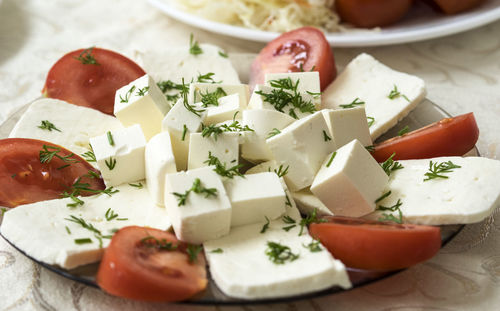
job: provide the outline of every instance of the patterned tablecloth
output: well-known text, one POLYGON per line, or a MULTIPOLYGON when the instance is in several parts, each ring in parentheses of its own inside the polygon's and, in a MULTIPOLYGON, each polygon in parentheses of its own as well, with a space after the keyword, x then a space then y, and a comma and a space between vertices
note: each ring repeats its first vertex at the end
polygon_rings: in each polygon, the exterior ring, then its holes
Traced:
MULTIPOLYGON (((161 50, 173 45, 187 45, 191 31, 202 42, 217 44, 237 57, 236 53, 256 53, 262 48, 261 44, 216 35, 180 24, 166 17, 144 1, 124 0, 118 1, 4 0, 0 6, 0 125, 14 111, 40 95, 46 74, 52 64, 62 55, 71 50, 95 45, 116 50, 132 57, 134 49, 161 50)), ((272 305, 274 310, 500 310, 500 224, 500 215, 496 213, 481 223, 468 226, 433 259, 382 281, 344 293, 286 304, 272 305)), ((342 65, 361 52, 367 52, 394 68, 422 77, 428 85, 428 97, 453 115, 474 111, 481 133, 477 147, 483 156, 500 159, 500 21, 485 27, 450 37, 416 43, 376 48, 334 49, 337 63, 342 65)), ((65 279, 34 264, 0 239, 0 310, 219 310, 267 310, 270 305, 243 307, 198 307, 175 304, 149 304, 133 302, 109 296, 99 291, 65 279)))

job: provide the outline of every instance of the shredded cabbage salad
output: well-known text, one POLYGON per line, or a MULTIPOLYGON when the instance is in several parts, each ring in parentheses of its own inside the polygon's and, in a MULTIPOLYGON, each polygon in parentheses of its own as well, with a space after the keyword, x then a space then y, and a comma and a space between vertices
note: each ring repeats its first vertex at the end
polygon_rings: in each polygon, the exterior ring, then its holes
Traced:
POLYGON ((276 32, 286 32, 302 26, 315 26, 327 32, 340 32, 348 29, 341 25, 339 17, 332 9, 335 0, 174 0, 180 9, 204 18, 218 22, 245 27, 253 29, 276 32))

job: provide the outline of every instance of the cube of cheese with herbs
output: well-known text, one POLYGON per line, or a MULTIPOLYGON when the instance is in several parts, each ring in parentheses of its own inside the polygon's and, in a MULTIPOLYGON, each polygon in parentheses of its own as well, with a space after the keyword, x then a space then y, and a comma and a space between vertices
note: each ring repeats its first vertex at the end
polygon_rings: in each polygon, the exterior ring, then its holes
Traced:
POLYGON ((125 183, 135 182, 145 178, 145 154, 146 140, 139 124, 136 124, 130 127, 113 131, 109 131, 105 134, 90 139, 90 143, 93 149, 98 167, 107 187, 114 186, 125 183))
POLYGON ((211 160, 215 158, 228 168, 238 165, 239 155, 239 142, 241 133, 233 132, 224 132, 219 134, 214 134, 203 136, 203 133, 194 133, 190 134, 189 148, 188 167, 189 170, 202 167, 208 166, 211 160))
POLYGON ((368 214, 374 211, 376 207, 376 200, 381 197, 389 181, 389 177, 382 168, 359 141, 354 140, 326 157, 311 186, 311 192, 336 216, 360 217, 368 214))
POLYGON ((266 141, 278 166, 289 169, 284 178, 291 191, 297 191, 311 185, 326 156, 336 149, 335 143, 328 134, 329 132, 326 122, 321 112, 317 112, 312 115, 296 121, 284 129, 278 134, 270 138, 266 141))
POLYGON ((273 158, 270 150, 266 143, 266 139, 271 137, 280 133, 281 130, 295 121, 293 118, 285 114, 274 110, 262 109, 257 109, 253 110, 247 110, 243 111, 242 123, 254 131, 246 134, 244 143, 242 144, 241 153, 241 157, 251 162, 267 161, 273 158))
POLYGON ((295 119, 300 119, 312 114, 318 110, 315 104, 315 100, 319 95, 315 94, 303 93, 285 88, 280 88, 263 85, 256 85, 253 93, 250 99, 248 106, 249 109, 264 109, 275 110, 286 114, 295 119))
POLYGON ((246 105, 243 106, 240 100, 240 96, 237 92, 233 94, 221 97, 212 105, 207 105, 206 109, 207 111, 207 116, 203 124, 207 125, 221 123, 228 120, 237 119, 241 119, 241 112, 246 109, 246 105))
POLYGON ((223 184, 219 176, 213 171, 214 167, 211 166, 172 174, 167 174, 165 180, 165 206, 176 235, 180 240, 195 244, 199 244, 205 241, 219 238, 229 233, 231 222, 231 205, 223 184))
POLYGON ((325 109, 321 111, 325 119, 330 130, 330 134, 338 149, 339 148, 355 139, 361 142, 365 146, 371 146, 373 143, 370 135, 369 126, 364 107, 357 107, 353 108, 332 110, 334 109, 325 109))
POLYGON ((164 206, 164 198, 165 176, 167 174, 177 172, 175 160, 170 136, 168 132, 161 132, 150 139, 145 148, 145 169, 146 167, 145 176, 149 191, 153 201, 160 206, 164 206))
POLYGON ((218 99, 222 97, 234 94, 239 94, 240 105, 241 109, 246 109, 249 97, 249 89, 248 85, 244 84, 231 84, 209 83, 190 83, 189 94, 188 98, 190 102, 195 103, 201 102, 202 104, 209 105, 213 102, 214 98, 218 99))
POLYGON ((316 107, 316 109, 320 109, 321 101, 321 96, 320 81, 319 72, 315 71, 309 72, 299 72, 277 73, 267 73, 265 76, 265 85, 270 86, 282 86, 283 84, 287 84, 296 89, 299 93, 312 95, 313 94, 318 95, 313 97, 313 101, 316 107))
POLYGON ((322 94, 322 108, 339 109, 363 105, 371 124, 370 129, 372 140, 374 140, 398 123, 402 119, 426 97, 426 90, 424 81, 418 77, 396 71, 381 63, 370 55, 364 53, 354 58, 322 94))
POLYGON ((176 164, 177 170, 186 170, 187 168, 189 148, 190 134, 193 133, 199 132, 206 117, 206 110, 189 102, 184 102, 184 98, 180 98, 165 117, 162 123, 162 131, 169 131, 176 164))
POLYGON ((262 222, 266 217, 271 220, 276 219, 284 214, 287 200, 279 178, 274 172, 265 172, 261 173, 234 177, 224 181, 224 185, 232 206, 231 226, 238 226, 262 222))
POLYGON ((148 140, 161 131, 161 125, 163 119, 170 109, 170 106, 165 97, 153 79, 148 74, 117 90, 115 97, 114 114, 124 126, 130 126, 134 124, 140 124, 146 138, 148 140))

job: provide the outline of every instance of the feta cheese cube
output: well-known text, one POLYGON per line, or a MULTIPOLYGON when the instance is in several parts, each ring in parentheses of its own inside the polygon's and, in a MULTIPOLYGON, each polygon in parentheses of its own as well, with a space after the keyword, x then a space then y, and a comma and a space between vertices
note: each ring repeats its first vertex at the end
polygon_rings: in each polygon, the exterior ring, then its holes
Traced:
POLYGON ((230 84, 208 83, 191 83, 189 90, 189 98, 190 102, 196 103, 201 101, 204 94, 216 92, 219 88, 224 91, 226 95, 238 94, 240 102, 239 106, 243 109, 246 109, 249 97, 249 90, 248 85, 244 84, 230 84))
POLYGON ((300 212, 305 215, 311 215, 315 209, 318 216, 333 216, 333 213, 311 192, 309 188, 305 188, 297 192, 293 192, 291 195, 297 206, 300 212))
POLYGON ((242 177, 235 177, 224 181, 224 185, 232 206, 231 226, 238 226, 261 222, 266 217, 270 219, 275 219, 281 216, 285 211, 286 197, 280 181, 277 175, 273 172, 265 172, 263 173, 253 174, 242 177))
POLYGON ((295 121, 293 118, 285 114, 274 110, 260 109, 243 111, 242 123, 255 131, 247 133, 244 143, 242 144, 241 153, 242 158, 252 162, 267 161, 272 159, 272 154, 266 143, 266 139, 271 135, 278 132, 295 121))
MULTIPOLYGON (((297 85, 297 91, 303 94, 319 94, 321 93, 319 72, 315 71, 310 72, 300 72, 278 73, 269 73, 265 74, 265 85, 271 86, 272 81, 286 79, 290 78, 291 82, 295 85, 297 85)), ((317 109, 320 109, 321 101, 321 96, 319 95, 318 96, 314 96, 313 101, 317 109)))
POLYGON ((108 133, 90 139, 90 143, 94 151, 98 166, 105 183, 107 187, 114 186, 124 183, 134 182, 145 178, 145 152, 146 140, 139 124, 119 130, 106 132, 108 133))
POLYGON ((214 136, 214 135, 203 137, 201 133, 194 133, 190 134, 189 148, 188 167, 189 170, 197 168, 204 167, 208 165, 206 162, 209 158, 209 154, 219 159, 221 163, 225 163, 227 168, 238 165, 239 145, 239 136, 242 133, 230 132, 225 132, 214 136))
POLYGON ((230 95, 222 97, 218 99, 218 106, 207 106, 207 116, 204 122, 205 125, 215 124, 230 120, 234 117, 237 119, 241 119, 241 112, 247 107, 241 105, 240 96, 238 93, 235 93, 230 95))
POLYGON ((263 162, 259 164, 252 167, 245 172, 245 174, 253 174, 265 172, 272 172, 276 169, 278 169, 278 166, 275 160, 271 160, 269 161, 263 162))
POLYGON ((375 210, 375 202, 382 194, 388 182, 389 178, 381 167, 359 141, 355 140, 340 148, 334 153, 327 156, 311 187, 311 191, 334 215, 339 216, 359 217, 370 213, 375 210))
POLYGON ((218 175, 213 171, 214 167, 210 166, 173 174, 167 174, 165 180, 165 207, 172 223, 175 232, 177 237, 182 240, 190 243, 199 244, 207 240, 216 239, 229 233, 231 222, 231 205, 222 182, 218 175), (198 181, 200 188, 207 189, 215 189, 215 195, 208 195, 205 193, 197 193, 192 189, 198 181), (180 195, 186 195, 184 204, 181 203, 180 195))
POLYGON ((171 108, 164 95, 158 87, 154 80, 148 75, 144 76, 117 90, 115 97, 114 114, 124 126, 130 126, 134 124, 140 124, 146 138, 148 140, 161 131, 161 125, 164 117, 171 108))
POLYGON ((339 148, 355 139, 361 142, 365 146, 370 146, 373 144, 371 139, 370 132, 364 108, 362 107, 356 107, 356 108, 332 110, 333 109, 325 109, 321 111, 325 119, 330 130, 330 134, 338 149, 339 148))
POLYGON ((289 126, 282 130, 280 134, 267 139, 267 143, 278 166, 289 167, 288 173, 284 177, 286 182, 291 191, 297 191, 311 185, 317 172, 320 168, 326 156, 336 149, 335 144, 332 140, 325 139, 324 133, 328 133, 328 127, 321 111, 294 122, 289 126))
MULTIPOLYGON (((169 132, 176 163, 177 170, 183 170, 187 169, 190 136, 190 134, 198 132, 201 128, 202 124, 206 117, 206 111, 200 112, 198 115, 190 111, 184 106, 183 99, 179 99, 162 121, 162 130, 169 132)), ((195 109, 200 110, 196 105, 195 109)))
POLYGON ((151 197, 156 204, 160 206, 164 206, 164 198, 165 176, 167 174, 177 172, 170 136, 168 132, 163 132, 154 136, 147 144, 145 150, 145 175, 151 197))
POLYGON ((283 90, 265 85, 256 85, 248 105, 248 109, 266 109, 281 112, 291 116, 295 119, 299 119, 311 115, 318 108, 315 106, 317 95, 313 95, 306 93, 300 93, 297 98, 300 98, 302 107, 308 107, 310 108, 303 111, 293 105, 293 101, 288 97, 289 101, 279 100, 279 105, 284 105, 280 107, 275 106, 270 100, 266 99, 266 95, 271 94, 279 94, 283 92, 293 95, 292 91, 284 89, 283 90))
POLYGON ((357 99, 365 104, 366 115, 375 120, 370 129, 372 140, 374 140, 395 125, 420 103, 425 98, 426 94, 425 84, 423 80, 415 76, 393 70, 379 62, 371 56, 367 54, 361 54, 350 62, 344 70, 323 93, 323 108, 339 109, 343 105, 348 105, 357 99))

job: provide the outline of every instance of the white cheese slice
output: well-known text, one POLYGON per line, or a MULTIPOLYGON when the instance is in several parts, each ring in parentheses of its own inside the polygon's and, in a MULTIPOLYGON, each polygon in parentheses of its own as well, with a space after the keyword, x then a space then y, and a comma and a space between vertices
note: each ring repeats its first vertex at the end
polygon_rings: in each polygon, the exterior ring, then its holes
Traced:
MULTIPOLYGON (((177 102, 167 114, 162 123, 162 130, 169 132, 176 163, 177 170, 183 170, 187 169, 188 157, 189 149, 190 133, 196 133, 201 129, 202 123, 206 117, 206 111, 198 113, 198 115, 189 110, 185 107, 182 99, 179 99, 177 102)), ((200 110, 197 106, 193 109, 200 110)))
POLYGON ((249 175, 244 175, 243 177, 235 176, 234 178, 225 180, 224 185, 232 207, 231 222, 231 226, 238 226, 261 222, 266 217, 272 220, 278 218, 285 212, 286 201, 286 196, 279 178, 274 172, 265 172, 249 175))
POLYGON ((104 114, 97 110, 85 107, 77 106, 60 100, 47 98, 38 100, 32 103, 28 109, 21 117, 9 135, 9 138, 28 138, 46 141, 59 145, 79 155, 91 151, 89 141, 91 137, 99 136, 109 130, 113 131, 124 128, 121 124, 115 117, 104 114), (48 121, 61 131, 54 130, 50 131, 39 128, 42 121, 48 121))
POLYGON ((146 138, 148 140, 155 135, 161 132, 162 121, 164 117, 171 108, 164 95, 150 75, 144 75, 117 90, 115 95, 114 114, 126 128, 135 124, 140 124, 146 138))
POLYGON ((2 225, 0 229, 3 236, 28 255, 47 264, 54 265, 69 269, 99 261, 111 239, 102 238, 102 249, 94 233, 76 223, 65 219, 73 217, 81 218, 101 232, 103 236, 112 235, 114 230, 133 225, 144 226, 165 230, 170 229, 170 222, 165 209, 155 205, 150 198, 148 191, 143 183, 144 188, 138 188, 127 185, 121 185, 115 188, 120 191, 110 196, 104 194, 80 198, 85 202, 83 206, 70 209, 66 204, 74 202, 69 199, 59 199, 45 201, 19 206, 5 213, 2 225), (109 208, 118 216, 108 222, 105 216, 109 208), (74 239, 84 239, 89 237, 93 242, 86 244, 76 244, 74 239))
POLYGON ((355 140, 345 145, 327 157, 316 176, 310 188, 311 192, 319 198, 323 204, 337 216, 341 216, 358 217, 369 214, 375 210, 375 202, 383 193, 389 178, 386 173, 359 141, 355 140))
POLYGON ((337 148, 332 140, 326 140, 323 133, 328 133, 328 128, 321 111, 314 114, 296 121, 289 126, 282 130, 280 134, 267 139, 267 143, 278 165, 288 169, 288 173, 284 177, 287 184, 291 191, 297 191, 311 185, 326 156, 337 148))
POLYGON ((105 134, 91 138, 90 142, 94 151, 98 166, 106 186, 115 186, 124 183, 134 182, 145 178, 145 152, 146 140, 139 124, 136 124, 127 128, 114 131, 110 131, 105 134))
POLYGON ((252 167, 244 173, 247 174, 253 174, 265 172, 273 172, 274 170, 279 168, 275 160, 271 160, 269 161, 263 162, 257 165, 252 167))
POLYGON ((309 72, 300 72, 278 73, 267 73, 265 76, 265 85, 270 86, 272 81, 280 80, 289 78, 293 84, 297 86, 297 91, 300 93, 318 94, 318 96, 313 96, 313 101, 317 109, 319 109, 321 104, 321 96, 319 95, 321 93, 319 72, 315 71, 309 72))
POLYGON ((266 139, 275 133, 279 133, 282 129, 293 123, 295 119, 283 113, 274 110, 262 109, 257 109, 253 110, 247 110, 243 111, 242 119, 242 123, 255 131, 247 133, 241 149, 241 157, 251 162, 266 161, 271 160, 273 157, 271 151, 266 143, 266 139))
POLYGON ((229 233, 231 221, 231 205, 228 197, 222 182, 218 175, 213 171, 214 167, 210 166, 173 174, 167 174, 165 180, 165 206, 173 226, 176 235, 179 239, 190 243, 199 244, 207 240, 216 239, 229 233), (201 187, 208 189, 212 188, 216 189, 216 195, 207 196, 206 194, 190 191, 198 178, 201 187), (184 203, 180 203, 180 197, 174 193, 181 195, 188 193, 184 203))
POLYGON ((305 188, 297 192, 293 192, 291 195, 297 206, 300 212, 305 215, 311 215, 316 209, 316 214, 319 216, 333 216, 333 213, 311 192, 309 188, 305 188))
MULTIPOLYGON (((282 229, 286 224, 280 219, 269 223, 269 227, 264 233, 260 233, 264 226, 265 220, 260 223, 232 228, 228 235, 219 239, 205 242, 204 246, 210 269, 211 275, 218 287, 228 296, 246 299, 257 299, 283 297, 308 293, 329 288, 337 285, 343 288, 347 288, 351 286, 345 267, 340 261, 334 259, 327 250, 322 247, 322 251, 312 252, 303 245, 309 245, 313 241, 306 230, 300 237, 298 225, 287 232, 282 229), (266 254, 267 245, 269 241, 278 243, 290 247, 291 252, 299 256, 296 260, 278 264, 273 263, 266 254), (222 249, 222 253, 213 251, 222 249)), ((300 222, 301 217, 296 209, 289 207, 287 215, 300 222)))
POLYGON ((338 149, 339 148, 355 139, 361 142, 365 146, 371 146, 373 143, 370 134, 369 126, 366 117, 365 109, 362 107, 355 107, 357 108, 343 109, 339 109, 335 110, 331 109, 325 109, 321 111, 325 119, 330 130, 330 134, 338 149))
POLYGON ((240 97, 238 93, 235 93, 230 95, 222 97, 218 99, 218 106, 209 106, 206 108, 207 112, 207 116, 204 122, 205 125, 215 124, 234 119, 241 119, 241 113, 246 107, 246 103, 243 107, 240 101, 240 97))
MULTIPOLYGON (((399 161, 404 168, 392 172, 386 189, 391 191, 391 195, 377 204, 388 207, 393 206, 399 198, 402 204, 399 208, 402 212, 404 222, 430 225, 463 224, 480 222, 487 217, 500 205, 500 184, 497 179, 500 174, 500 161, 478 157, 442 157, 433 159, 413 160, 405 160, 399 161), (450 173, 440 174, 448 177, 447 179, 439 178, 425 181, 425 173, 429 172, 429 162, 440 163, 451 161, 462 168, 453 169, 450 173)), ((380 218, 381 213, 377 212, 368 216, 376 219, 380 218)))
POLYGON ((163 132, 154 136, 147 144, 145 150, 145 175, 149 190, 152 198, 155 203, 160 206, 164 206, 164 197, 165 175, 169 173, 173 173, 177 172, 175 160, 170 137, 169 132, 163 132))
POLYGON ((340 109, 342 105, 347 105, 358 99, 358 101, 365 102, 366 115, 375 120, 370 128, 372 140, 374 140, 395 125, 413 109, 425 98, 426 94, 425 84, 423 80, 415 76, 396 71, 379 62, 371 56, 363 53, 358 56, 349 63, 344 70, 330 85, 324 92, 322 96, 322 108, 340 109), (389 97, 395 86, 400 94, 391 99, 389 97))
POLYGON ((223 90, 227 95, 238 94, 240 103, 238 104, 242 110, 247 108, 247 104, 249 100, 249 89, 248 85, 244 84, 230 84, 208 83, 191 83, 190 85, 188 98, 190 103, 196 103, 201 101, 203 96, 208 93, 216 92, 219 88, 223 90))
POLYGON ((226 168, 229 168, 238 164, 239 146, 240 135, 244 135, 242 133, 232 132, 225 132, 214 136, 214 135, 203 137, 201 133, 194 133, 190 134, 188 166, 188 170, 208 166, 207 162, 210 154, 215 157, 217 157, 222 164, 226 164, 226 168))

